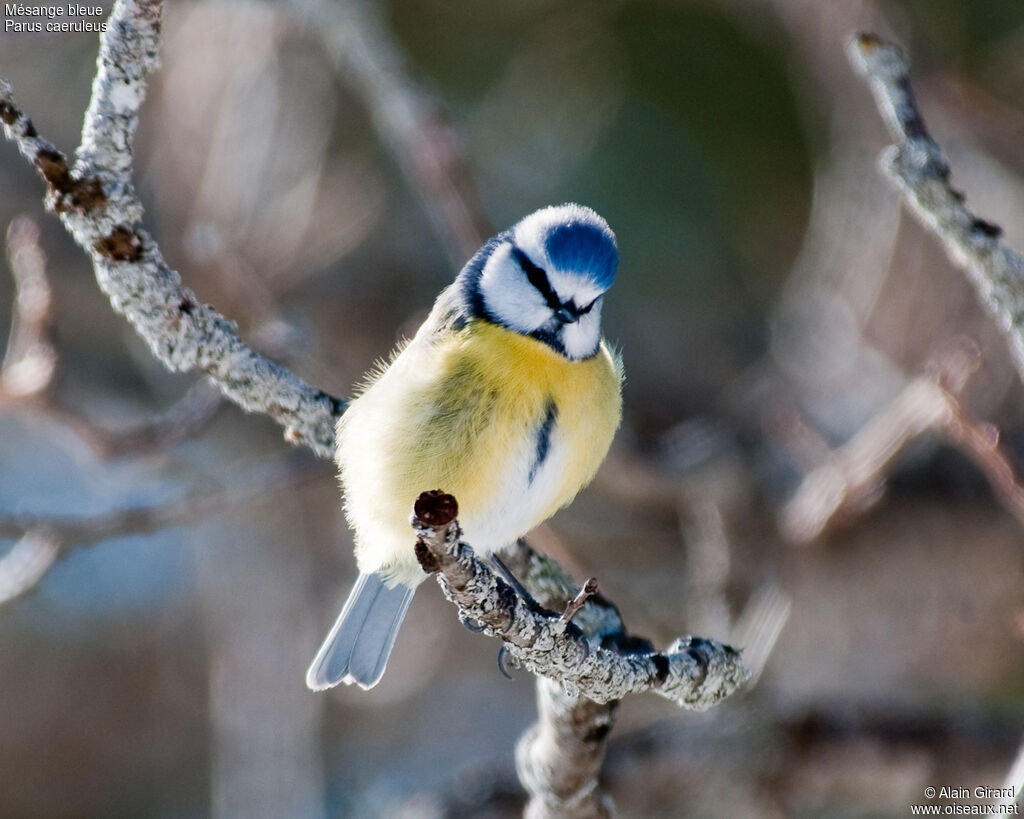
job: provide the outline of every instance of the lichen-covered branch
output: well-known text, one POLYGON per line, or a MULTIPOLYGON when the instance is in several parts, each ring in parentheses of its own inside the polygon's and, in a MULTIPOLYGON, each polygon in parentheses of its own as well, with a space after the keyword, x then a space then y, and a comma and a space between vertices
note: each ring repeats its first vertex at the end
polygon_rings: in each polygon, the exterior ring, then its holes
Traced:
MULTIPOLYGON (((613 814, 610 799, 603 790, 600 778, 619 702, 597 703, 547 677, 537 677, 538 720, 520 737, 516 747, 516 773, 530 797, 525 815, 531 819, 602 819, 613 814)), ((539 604, 554 612, 564 605, 562 620, 574 619, 589 642, 626 645, 630 642, 616 607, 597 594, 597 581, 591 577, 577 593, 570 576, 554 561, 534 551, 520 540, 511 562, 519 572, 524 586, 539 604)), ((634 646, 654 650, 646 641, 635 641, 634 646)))
POLYGON ((652 691, 692 710, 706 710, 736 690, 750 677, 736 650, 717 642, 693 637, 680 638, 665 652, 656 652, 648 641, 627 635, 616 607, 596 593, 592 579, 579 591, 558 564, 521 545, 510 561, 532 599, 524 599, 474 555, 472 548, 461 540, 456 499, 440 491, 424 492, 416 502, 412 522, 418 536, 416 551, 422 569, 436 575, 446 597, 458 607, 460 620, 480 624, 484 633, 504 640, 504 648, 516 663, 538 676, 537 689, 539 718, 516 745, 517 772, 530 797, 525 815, 531 819, 595 819, 611 815, 610 802, 600 789, 599 776, 617 704, 625 694, 652 691))
POLYGON ((46 202, 92 261, 97 281, 115 309, 126 317, 160 361, 175 372, 198 370, 210 376, 223 394, 247 411, 267 414, 285 427, 288 441, 304 444, 324 458, 333 454, 335 424, 346 403, 309 385, 287 369, 253 351, 238 335, 234 324, 210 306, 201 304, 164 260, 154 239, 141 227, 142 207, 130 182, 132 140, 148 76, 156 66, 161 0, 118 0, 101 43, 97 73, 83 131, 83 139, 74 168, 69 167, 66 157, 44 138, 16 104, 9 83, 0 78, 0 118, 6 135, 32 164, 47 186, 46 202))
POLYGON ((520 780, 529 795, 529 800, 524 816, 528 819, 601 819, 614 815, 610 799, 602 790, 599 779, 618 702, 598 703, 568 691, 556 681, 546 677, 537 677, 538 720, 522 735, 516 747, 516 768, 520 780))
POLYGON ((160 32, 163 4, 162 0, 136 0, 116 3, 107 21, 107 28, 102 37, 90 102, 85 115, 80 146, 77 151, 75 174, 82 178, 95 178, 101 182, 108 201, 120 200, 122 208, 134 208, 137 202, 132 183, 133 143, 141 105, 144 99, 149 76, 159 63, 160 32))
POLYGON ((1001 241, 1002 229, 976 216, 966 207, 964 196, 950 186, 950 166, 941 148, 928 133, 912 89, 907 61, 901 49, 874 34, 860 33, 852 39, 849 51, 853 62, 869 80, 878 106, 897 142, 883 153, 881 163, 885 172, 901 189, 914 214, 942 243, 951 259, 967 273, 985 305, 994 316, 1008 338, 1018 372, 1024 378, 1024 257, 1001 241))
POLYGON ((734 692, 748 677, 738 651, 715 641, 691 637, 680 638, 662 653, 643 649, 634 653, 592 643, 575 622, 522 599, 473 554, 471 546, 461 541, 461 531, 455 518, 457 507, 452 496, 424 493, 418 501, 413 523, 418 533, 417 555, 424 570, 436 575, 447 597, 458 606, 462 618, 480 623, 488 634, 503 639, 510 655, 529 671, 552 678, 595 702, 610 702, 630 693, 654 692, 685 708, 704 711, 734 692))

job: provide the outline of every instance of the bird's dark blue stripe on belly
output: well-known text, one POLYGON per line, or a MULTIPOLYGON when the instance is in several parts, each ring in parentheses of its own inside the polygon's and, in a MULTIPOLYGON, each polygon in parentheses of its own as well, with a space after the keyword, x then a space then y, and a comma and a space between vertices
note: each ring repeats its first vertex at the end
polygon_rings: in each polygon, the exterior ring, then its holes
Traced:
POLYGON ((544 419, 537 430, 534 459, 530 467, 528 475, 528 482, 532 484, 540 468, 548 456, 551 443, 551 437, 557 416, 557 405, 550 399, 546 407, 544 419))

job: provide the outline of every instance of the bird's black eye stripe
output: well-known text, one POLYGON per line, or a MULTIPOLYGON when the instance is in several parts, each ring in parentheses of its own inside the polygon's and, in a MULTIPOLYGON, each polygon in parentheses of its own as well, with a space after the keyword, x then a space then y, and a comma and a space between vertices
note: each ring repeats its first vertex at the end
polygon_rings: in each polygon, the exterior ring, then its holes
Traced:
POLYGON ((513 246, 511 253, 526 275, 529 281, 540 293, 545 299, 549 307, 553 310, 558 310, 563 306, 551 287, 545 271, 533 263, 525 253, 519 247, 513 246))
POLYGON ((588 314, 596 303, 597 299, 596 298, 586 305, 576 310, 576 314, 580 316, 588 314))

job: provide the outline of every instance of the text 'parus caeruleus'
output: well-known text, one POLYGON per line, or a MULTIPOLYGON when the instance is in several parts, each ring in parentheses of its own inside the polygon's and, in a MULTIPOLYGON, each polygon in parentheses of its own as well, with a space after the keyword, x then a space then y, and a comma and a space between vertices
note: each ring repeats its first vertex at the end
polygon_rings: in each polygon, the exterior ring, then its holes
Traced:
POLYGON ((590 208, 568 204, 539 210, 486 242, 442 293, 414 338, 369 376, 360 395, 350 405, 338 423, 336 456, 360 574, 338 619, 306 674, 308 687, 319 690, 344 682, 370 688, 379 681, 416 587, 427 577, 416 560, 409 512, 421 491, 438 488, 457 497, 465 540, 484 558, 506 547, 565 505, 591 480, 607 452, 621 417, 621 365, 599 335, 602 298, 614 279, 618 261, 615 237, 605 221, 590 208))

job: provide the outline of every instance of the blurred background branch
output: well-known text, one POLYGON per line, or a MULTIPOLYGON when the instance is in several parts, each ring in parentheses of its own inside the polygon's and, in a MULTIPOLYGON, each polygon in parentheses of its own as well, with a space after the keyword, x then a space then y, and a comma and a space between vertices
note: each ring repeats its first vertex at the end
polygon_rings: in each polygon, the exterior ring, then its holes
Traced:
POLYGON ((959 398, 979 365, 979 351, 972 341, 960 339, 929 364, 929 372, 912 381, 890 404, 838 450, 825 456, 824 463, 807 474, 795 494, 782 509, 780 525, 784 535, 795 543, 806 543, 818 537, 832 521, 862 514, 881 499, 886 474, 894 463, 919 436, 935 433, 943 436, 976 464, 1008 511, 1024 525, 1024 489, 1016 479, 1011 462, 999 446, 999 430, 992 425, 974 422, 965 411, 959 398))
POLYGON ((276 474, 265 475, 245 486, 209 491, 194 492, 177 500, 152 506, 117 510, 103 515, 90 516, 0 515, 0 539, 17 541, 10 551, 0 559, 0 607, 34 588, 51 566, 71 549, 99 544, 133 534, 144 534, 168 528, 194 523, 219 512, 243 506, 255 499, 322 478, 322 475, 304 474, 294 468, 280 468, 276 474))
POLYGON ((932 230, 955 262, 963 268, 1008 337, 1020 374, 1024 376, 1024 276, 1024 257, 1001 241, 1003 230, 996 225, 978 217, 966 208, 964 195, 950 186, 951 168, 940 147, 927 130, 912 89, 907 62, 899 48, 874 34, 860 33, 852 39, 849 46, 852 60, 868 79, 880 110, 898 144, 886 151, 882 160, 883 169, 899 186, 922 224, 932 230))
POLYGON ((407 61, 386 22, 379 3, 357 0, 329 3, 322 0, 291 0, 293 6, 323 41, 335 69, 343 74, 368 108, 376 130, 415 191, 445 245, 452 268, 458 270, 495 231, 485 213, 464 154, 463 144, 438 98, 427 91, 409 69, 407 61))
POLYGON ((34 222, 26 217, 11 222, 6 235, 7 262, 15 287, 8 342, 0 368, 0 399, 7 401, 24 400, 45 391, 51 382, 56 365, 57 356, 50 339, 52 317, 52 293, 45 271, 45 256, 39 244, 39 232, 34 222))
POLYGON ((39 242, 39 228, 30 217, 20 217, 10 223, 7 233, 7 260, 16 291, 12 306, 10 335, 0 370, 0 403, 19 404, 30 411, 43 414, 75 430, 101 458, 124 457, 171 447, 200 433, 212 420, 221 404, 220 393, 207 381, 197 381, 167 410, 154 418, 117 429, 110 429, 98 424, 62 399, 51 387, 59 364, 58 354, 51 338, 54 308, 52 291, 46 275, 46 255, 39 242))

